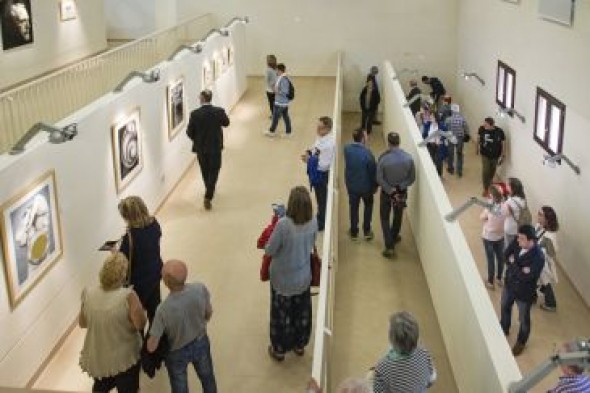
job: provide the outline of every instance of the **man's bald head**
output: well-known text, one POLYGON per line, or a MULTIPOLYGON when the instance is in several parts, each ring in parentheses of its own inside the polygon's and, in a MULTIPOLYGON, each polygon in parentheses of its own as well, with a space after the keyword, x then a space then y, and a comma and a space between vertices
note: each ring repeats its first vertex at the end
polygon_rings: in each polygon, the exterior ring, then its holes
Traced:
POLYGON ((163 278, 165 283, 170 290, 175 290, 183 288, 187 278, 188 273, 187 268, 185 263, 179 260, 168 260, 164 265, 162 271, 163 278))

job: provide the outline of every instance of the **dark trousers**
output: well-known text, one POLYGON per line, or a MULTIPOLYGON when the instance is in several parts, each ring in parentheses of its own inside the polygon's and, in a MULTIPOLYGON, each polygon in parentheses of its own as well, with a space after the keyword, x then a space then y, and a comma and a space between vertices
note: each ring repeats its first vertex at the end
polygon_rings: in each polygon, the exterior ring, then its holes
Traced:
POLYGON ((320 183, 314 187, 314 192, 316 197, 317 207, 317 213, 316 217, 319 231, 323 231, 325 226, 325 217, 327 201, 327 188, 329 177, 329 170, 324 172, 320 172, 323 174, 322 179, 320 183))
POLYGON ((373 206, 374 198, 372 193, 358 194, 349 192, 350 224, 350 231, 352 236, 357 236, 359 231, 358 225, 359 223, 359 211, 360 201, 362 200, 364 205, 363 224, 363 231, 365 235, 371 232, 371 226, 373 206))
POLYGON ((487 191, 489 188, 495 175, 498 161, 498 159, 493 159, 482 155, 482 182, 484 190, 487 191))
POLYGON ((530 313, 532 303, 519 300, 517 300, 513 291, 504 286, 501 298, 501 318, 500 322, 502 329, 507 336, 511 325, 512 307, 515 302, 517 305, 520 325, 517 340, 518 343, 525 345, 529 337, 531 328, 530 313))
POLYGON ((364 128, 367 132, 369 135, 372 131, 372 126, 374 123, 376 116, 376 111, 365 110, 363 109, 362 111, 361 128, 364 128))
POLYGON ((463 169, 464 155, 463 153, 464 147, 463 136, 457 138, 457 144, 449 143, 448 148, 448 152, 447 163, 449 172, 454 172, 455 154, 457 159, 457 174, 462 177, 463 169))
POLYGON ((217 152, 207 153, 199 153, 197 156, 202 176, 206 191, 205 196, 206 199, 212 200, 213 198, 218 177, 221 166, 221 151, 217 152))
POLYGON ((504 257, 503 253, 504 249, 504 240, 493 241, 485 239, 483 239, 484 248, 487 261, 488 273, 487 281, 492 284, 494 283, 494 276, 496 275, 497 279, 501 281, 504 267, 504 257))
POLYGON ((303 293, 291 296, 283 296, 277 293, 271 286, 270 334, 271 342, 273 349, 276 353, 283 354, 294 349, 303 349, 308 345, 311 333, 312 325, 312 309, 310 288, 306 289, 303 293))
POLYGON ((291 122, 288 110, 288 106, 282 106, 274 105, 272 120, 270 128, 270 132, 274 133, 277 127, 280 116, 284 119, 286 132, 287 134, 291 134, 291 122))
POLYGON ((274 104, 275 98, 275 93, 273 92, 266 92, 267 97, 271 116, 273 115, 274 104))
POLYGON ((549 282, 548 284, 540 286, 540 292, 544 294, 544 304, 549 307, 557 307, 555 294, 551 284, 549 282))
POLYGON ((111 377, 107 377, 99 379, 94 378, 94 383, 92 388, 92 392, 99 393, 107 393, 116 388, 118 393, 135 393, 139 391, 139 379, 140 365, 139 362, 127 370, 111 377))
POLYGON ((395 240, 399 234, 401 227, 404 207, 393 206, 391 196, 381 191, 380 200, 380 217, 384 241, 386 249, 393 249, 395 244, 395 240), (391 214, 393 211, 393 221, 391 218, 391 214))
POLYGON ((138 295, 143 306, 147 313, 148 320, 150 327, 154 318, 156 310, 158 306, 161 302, 160 285, 159 280, 151 290, 145 292, 145 293, 138 291, 138 295))

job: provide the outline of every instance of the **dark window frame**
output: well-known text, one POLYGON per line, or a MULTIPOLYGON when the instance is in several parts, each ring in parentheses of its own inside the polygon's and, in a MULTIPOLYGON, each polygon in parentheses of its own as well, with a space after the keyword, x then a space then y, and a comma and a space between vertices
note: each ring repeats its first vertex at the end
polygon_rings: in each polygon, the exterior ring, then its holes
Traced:
MULTIPOLYGON (((496 103, 502 108, 506 109, 514 109, 516 78, 516 71, 505 63, 499 60, 498 60, 496 80, 496 103), (506 104, 507 100, 507 79, 506 75, 511 73, 513 82, 511 94, 512 96, 511 104, 509 108, 507 108, 506 104), (503 95, 502 100, 498 100, 499 84, 499 78, 501 69, 504 71, 503 90, 503 95)), ((513 116, 513 114, 511 113, 508 115, 513 116)))
POLYGON ((535 102, 535 117, 533 133, 534 140, 546 150, 551 155, 562 153, 564 134, 564 130, 566 110, 566 105, 552 95, 541 88, 537 86, 537 90, 535 102), (557 107, 561 113, 559 125, 557 151, 553 151, 549 146, 550 134, 550 128, 552 117, 552 108, 553 106, 557 107), (539 138, 537 135, 539 111, 539 102, 541 97, 547 101, 545 117, 545 132, 544 139, 539 138))

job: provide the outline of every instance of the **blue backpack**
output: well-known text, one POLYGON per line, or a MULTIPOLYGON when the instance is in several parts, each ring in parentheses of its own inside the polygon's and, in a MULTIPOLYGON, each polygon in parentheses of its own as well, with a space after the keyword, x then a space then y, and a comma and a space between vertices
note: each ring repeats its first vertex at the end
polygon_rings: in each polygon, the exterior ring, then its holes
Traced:
POLYGON ((319 165, 319 154, 312 154, 308 157, 307 164, 307 174, 309 178, 311 189, 321 184, 323 180, 323 172, 319 171, 318 165, 319 165))

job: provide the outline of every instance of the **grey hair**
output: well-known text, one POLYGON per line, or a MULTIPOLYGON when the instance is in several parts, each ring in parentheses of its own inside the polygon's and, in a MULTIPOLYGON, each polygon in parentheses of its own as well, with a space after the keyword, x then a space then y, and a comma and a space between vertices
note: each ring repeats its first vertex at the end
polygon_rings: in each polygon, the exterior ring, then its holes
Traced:
POLYGON ((417 346, 419 335, 419 327, 415 318, 407 311, 404 311, 393 314, 390 318, 389 339, 394 349, 395 349, 403 354, 410 354, 417 346))
POLYGON ((371 387, 366 379, 356 378, 348 378, 340 384, 338 388, 337 393, 372 393, 371 387))

